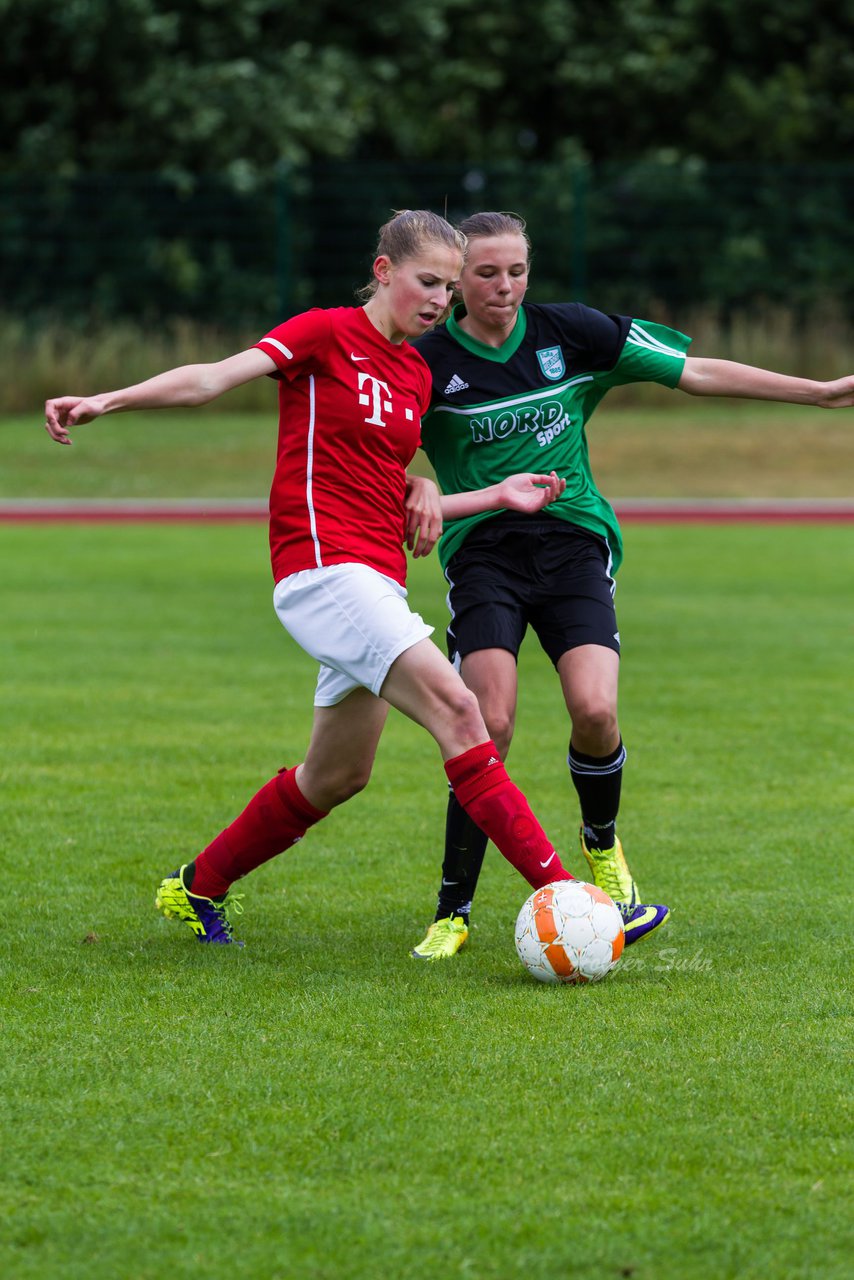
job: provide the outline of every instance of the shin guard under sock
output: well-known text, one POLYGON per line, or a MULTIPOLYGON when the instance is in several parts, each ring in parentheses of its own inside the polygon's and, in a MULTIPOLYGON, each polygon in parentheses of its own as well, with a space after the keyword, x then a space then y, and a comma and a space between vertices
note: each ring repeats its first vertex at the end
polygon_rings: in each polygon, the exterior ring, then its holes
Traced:
POLYGON ((573 878, 563 867, 555 849, 545 834, 522 793, 509 778, 491 739, 445 762, 445 770, 460 804, 506 858, 535 889, 553 881, 573 878))
POLYGON ((238 817, 213 840, 195 860, 192 892, 196 895, 214 898, 225 894, 233 882, 297 842, 307 829, 327 815, 308 802, 298 788, 293 768, 282 771, 261 788, 238 817))

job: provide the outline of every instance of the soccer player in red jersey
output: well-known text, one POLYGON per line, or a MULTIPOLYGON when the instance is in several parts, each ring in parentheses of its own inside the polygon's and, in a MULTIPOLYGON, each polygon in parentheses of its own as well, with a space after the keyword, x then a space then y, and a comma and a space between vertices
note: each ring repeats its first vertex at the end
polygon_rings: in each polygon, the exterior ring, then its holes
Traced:
POLYGON ((270 538, 276 612, 286 629, 319 664, 312 732, 304 762, 278 773, 251 799, 245 810, 191 861, 166 877, 157 889, 157 905, 167 916, 185 922, 201 942, 234 943, 228 892, 233 882, 301 839, 307 829, 366 786, 390 705, 426 728, 439 745, 449 781, 460 804, 532 886, 570 877, 519 789, 512 783, 488 734, 475 696, 429 637, 432 631, 406 604, 404 541, 416 555, 428 553, 441 533, 442 516, 460 518, 475 511, 508 508, 534 514, 563 491, 558 476, 527 473, 512 476, 479 492, 440 497, 432 481, 406 475, 432 394, 429 369, 406 339, 423 335, 443 316, 461 269, 464 238, 443 219, 427 211, 402 211, 381 229, 367 300, 361 307, 310 310, 276 327, 252 347, 219 362, 178 367, 129 388, 88 397, 64 396, 46 402, 45 428, 57 443, 71 444, 70 431, 108 412, 206 404, 232 388, 264 375, 276 378, 279 389, 279 443, 270 501, 270 538))

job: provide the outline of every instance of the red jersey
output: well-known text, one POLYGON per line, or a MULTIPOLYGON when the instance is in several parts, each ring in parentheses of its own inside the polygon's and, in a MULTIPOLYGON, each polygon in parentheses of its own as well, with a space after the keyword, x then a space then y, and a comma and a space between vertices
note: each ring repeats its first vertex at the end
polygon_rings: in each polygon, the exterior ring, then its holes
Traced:
POLYGON ((302 569, 352 562, 367 564, 405 585, 407 559, 404 552, 406 469, 420 442, 420 421, 430 403, 431 379, 425 360, 408 343, 392 344, 374 326, 360 306, 306 311, 276 327, 255 345, 275 360, 279 373, 279 429, 277 463, 270 496, 270 544, 275 581, 302 569))

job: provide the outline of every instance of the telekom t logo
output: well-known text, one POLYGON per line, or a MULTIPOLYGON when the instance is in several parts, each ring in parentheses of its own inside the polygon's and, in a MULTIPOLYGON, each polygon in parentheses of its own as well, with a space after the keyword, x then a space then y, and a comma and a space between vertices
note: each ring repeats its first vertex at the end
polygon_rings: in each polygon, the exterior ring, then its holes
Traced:
POLYGON ((366 423, 385 427, 386 423, 381 416, 381 412, 391 413, 392 409, 391 394, 387 384, 367 373, 359 371, 358 376, 359 400, 360 405, 371 407, 371 415, 365 419, 366 423))

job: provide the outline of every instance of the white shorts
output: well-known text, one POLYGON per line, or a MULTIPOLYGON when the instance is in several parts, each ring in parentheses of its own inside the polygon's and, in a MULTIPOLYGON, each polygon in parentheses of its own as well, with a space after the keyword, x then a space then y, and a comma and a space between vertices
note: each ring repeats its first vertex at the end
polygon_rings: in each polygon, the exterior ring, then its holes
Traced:
POLYGON ((377 696, 395 658, 434 631, 406 604, 407 592, 399 583, 364 564, 349 563, 295 572, 277 583, 273 595, 274 608, 283 626, 302 649, 320 663, 314 706, 333 706, 358 687, 364 687, 377 696))

